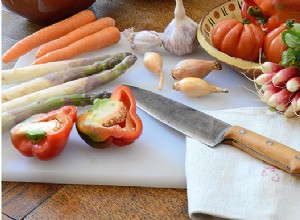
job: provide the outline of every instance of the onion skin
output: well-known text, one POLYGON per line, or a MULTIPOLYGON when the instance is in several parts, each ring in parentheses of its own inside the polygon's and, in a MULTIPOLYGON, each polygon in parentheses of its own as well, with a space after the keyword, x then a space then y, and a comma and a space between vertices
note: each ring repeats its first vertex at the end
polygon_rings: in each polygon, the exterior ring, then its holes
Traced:
POLYGON ((172 77, 176 80, 180 80, 187 77, 195 77, 203 79, 204 78, 211 72, 214 70, 222 70, 222 66, 219 62, 215 61, 202 60, 198 59, 185 59, 187 60, 183 60, 176 64, 176 65, 172 71, 172 77))

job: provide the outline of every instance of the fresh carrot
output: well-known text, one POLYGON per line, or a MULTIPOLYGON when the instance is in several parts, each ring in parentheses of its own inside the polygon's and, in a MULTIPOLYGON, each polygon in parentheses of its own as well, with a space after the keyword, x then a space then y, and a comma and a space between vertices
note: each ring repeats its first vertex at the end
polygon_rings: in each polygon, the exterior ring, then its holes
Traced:
POLYGON ((2 60, 3 62, 8 63, 16 59, 37 47, 52 40, 56 39, 67 34, 72 31, 82 26, 92 22, 96 20, 95 14, 90 10, 84 10, 72 16, 61 21, 44 28, 43 28, 21 40, 13 46, 3 55, 2 60))
POLYGON ((85 37, 73 43, 66 47, 50 52, 39 58, 34 61, 33 64, 38 64, 51 62, 70 59, 84 53, 99 49, 106 47, 107 47, 116 43, 121 39, 121 35, 119 30, 115 27, 108 27, 104 29, 91 35, 85 37))
POLYGON ((49 42, 41 46, 36 53, 36 58, 38 58, 50 52, 67 46, 74 42, 92 34, 93 34, 103 29, 111 26, 115 26, 115 21, 114 19, 109 17, 104 17, 106 18, 101 18, 91 23, 85 25, 72 31, 66 35, 59 38, 55 40, 49 42))

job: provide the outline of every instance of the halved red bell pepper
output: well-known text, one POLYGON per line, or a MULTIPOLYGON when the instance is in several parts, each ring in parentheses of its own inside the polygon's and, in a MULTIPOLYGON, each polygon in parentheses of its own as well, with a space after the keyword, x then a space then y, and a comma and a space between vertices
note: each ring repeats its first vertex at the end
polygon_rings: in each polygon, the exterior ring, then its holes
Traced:
POLYGON ((110 98, 102 99, 98 99, 94 101, 93 106, 89 110, 78 116, 76 123, 77 130, 82 139, 90 146, 96 148, 105 148, 113 144, 120 146, 128 145, 132 143, 141 135, 143 126, 141 120, 136 112, 136 101, 129 87, 121 85, 115 88, 110 98))
POLYGON ((56 157, 63 151, 64 147, 67 142, 72 128, 77 116, 77 106, 65 106, 59 109, 55 110, 48 113, 34 115, 29 118, 23 122, 17 125, 11 129, 11 140, 14 147, 21 153, 25 156, 30 157, 34 156, 41 160, 50 160, 56 157))

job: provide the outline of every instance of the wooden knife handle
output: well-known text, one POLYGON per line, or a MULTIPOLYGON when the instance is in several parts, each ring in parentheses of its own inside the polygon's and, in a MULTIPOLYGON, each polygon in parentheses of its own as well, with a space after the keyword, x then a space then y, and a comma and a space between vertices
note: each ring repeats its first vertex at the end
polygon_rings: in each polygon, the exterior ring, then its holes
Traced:
POLYGON ((275 141, 241 127, 237 126, 232 126, 226 133, 224 136, 224 142, 232 145, 263 161, 287 172, 293 175, 300 177, 300 152, 286 146, 275 141))

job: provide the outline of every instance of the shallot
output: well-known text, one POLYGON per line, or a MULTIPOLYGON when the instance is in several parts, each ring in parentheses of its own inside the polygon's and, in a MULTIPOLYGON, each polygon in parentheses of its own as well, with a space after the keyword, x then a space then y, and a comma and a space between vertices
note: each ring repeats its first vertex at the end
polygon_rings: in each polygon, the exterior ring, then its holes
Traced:
POLYGON ((212 93, 228 93, 228 90, 226 89, 215 86, 202 79, 194 77, 187 77, 178 81, 173 84, 173 89, 177 90, 186 95, 192 97, 199 97, 208 95, 212 93))
POLYGON ((146 52, 144 55, 144 66, 150 71, 157 74, 160 77, 158 89, 161 90, 162 90, 164 80, 164 76, 162 71, 163 61, 162 57, 159 53, 155 52, 146 52))
POLYGON ((216 70, 221 70, 222 66, 219 62, 215 61, 204 60, 196 59, 185 59, 176 64, 176 65, 172 71, 172 75, 175 80, 180 80, 186 77, 197 77, 202 79, 206 77, 211 71, 216 70))

